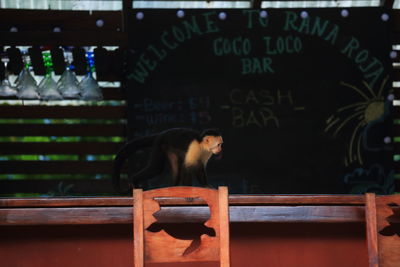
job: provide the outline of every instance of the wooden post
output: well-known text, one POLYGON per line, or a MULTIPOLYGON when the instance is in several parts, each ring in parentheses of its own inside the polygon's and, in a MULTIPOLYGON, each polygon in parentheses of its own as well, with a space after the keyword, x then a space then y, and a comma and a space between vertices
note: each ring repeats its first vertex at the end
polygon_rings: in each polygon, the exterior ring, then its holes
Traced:
POLYGON ((219 192, 219 199, 220 233, 220 267, 230 267, 229 234, 229 210, 228 195, 228 191, 227 187, 223 186, 218 188, 219 192))
POLYGON ((378 241, 377 225, 376 208, 376 198, 374 193, 367 193, 365 196, 365 209, 366 225, 367 237, 368 251, 369 263, 369 267, 379 267, 378 241))
POLYGON ((129 18, 128 14, 129 12, 132 8, 132 0, 122 0, 122 32, 128 32, 129 25, 128 27, 129 22, 128 18, 129 18))
POLYGON ((133 218, 134 226, 133 224, 134 236, 133 252, 134 258, 134 267, 144 267, 144 248, 143 217, 143 193, 142 189, 133 189, 134 207, 133 218))

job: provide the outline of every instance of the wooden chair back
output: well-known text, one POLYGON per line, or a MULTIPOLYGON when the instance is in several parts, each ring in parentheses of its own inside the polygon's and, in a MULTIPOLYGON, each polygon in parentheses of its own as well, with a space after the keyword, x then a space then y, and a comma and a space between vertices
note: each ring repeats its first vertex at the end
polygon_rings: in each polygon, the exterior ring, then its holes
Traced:
POLYGON ((400 267, 400 195, 381 196, 377 197, 372 193, 366 193, 366 208, 365 212, 366 216, 367 238, 369 261, 369 267, 400 267))
POLYGON ((143 267, 146 262, 150 263, 159 262, 187 262, 210 261, 220 261, 220 266, 225 267, 229 267, 229 222, 228 199, 228 191, 227 187, 219 187, 218 190, 198 187, 170 187, 166 188, 145 191, 138 189, 134 189, 134 252, 134 267, 143 267), (194 240, 177 239, 169 234, 163 229, 158 229, 158 231, 150 231, 153 226, 158 224, 155 214, 161 210, 160 203, 156 200, 162 198, 177 198, 192 199, 201 198, 208 206, 210 210, 210 217, 202 226, 206 231, 200 235, 200 243, 198 247, 190 251, 188 249, 194 240))

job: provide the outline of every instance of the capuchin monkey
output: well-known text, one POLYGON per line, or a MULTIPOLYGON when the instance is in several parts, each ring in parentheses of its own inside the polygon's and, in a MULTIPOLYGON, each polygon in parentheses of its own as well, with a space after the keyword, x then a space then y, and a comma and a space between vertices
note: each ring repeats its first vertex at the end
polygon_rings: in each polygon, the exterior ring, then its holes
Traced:
POLYGON ((138 150, 147 147, 151 147, 151 154, 146 167, 130 177, 131 187, 138 188, 140 183, 145 180, 150 179, 163 172, 165 165, 168 164, 171 172, 173 186, 191 186, 193 178, 196 178, 200 185, 204 187, 210 187, 207 180, 206 169, 207 162, 213 154, 219 154, 222 150, 222 146, 223 140, 221 135, 217 130, 213 129, 204 130, 202 133, 194 130, 182 128, 173 128, 160 133, 149 136, 137 138, 125 144, 115 157, 114 162, 113 184, 116 191, 120 193, 126 193, 130 191, 123 192, 120 187, 120 173, 125 161, 138 150))

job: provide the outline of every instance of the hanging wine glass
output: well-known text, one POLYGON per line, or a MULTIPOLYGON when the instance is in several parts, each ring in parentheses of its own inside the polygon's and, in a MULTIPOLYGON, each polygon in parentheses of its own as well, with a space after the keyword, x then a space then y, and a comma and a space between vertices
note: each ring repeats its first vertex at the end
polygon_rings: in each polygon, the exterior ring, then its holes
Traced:
POLYGON ((17 93, 16 89, 13 87, 12 87, 10 82, 9 81, 8 77, 7 77, 1 82, 0 89, 0 96, 7 97, 11 96, 15 96, 17 93))
POLYGON ((39 88, 40 98, 44 100, 62 100, 63 98, 59 91, 58 90, 57 84, 54 80, 51 74, 45 76, 39 85, 38 90, 39 88))
POLYGON ((44 55, 45 61, 46 74, 45 76, 40 83, 38 87, 38 91, 42 100, 62 100, 62 97, 58 89, 57 83, 54 81, 53 76, 53 70, 51 60, 51 56, 46 54, 44 55))
POLYGON ((17 86, 18 91, 17 93, 17 97, 21 99, 25 99, 30 100, 39 99, 39 96, 37 90, 37 85, 29 71, 30 70, 26 70, 26 73, 20 81, 17 86))
POLYGON ((72 78, 77 85, 79 82, 76 76, 75 75, 75 74, 69 67, 68 65, 65 70, 62 74, 57 82, 57 86, 59 86, 64 83, 64 82, 67 78, 67 76, 72 76, 72 78))
POLYGON ((67 68, 62 75, 62 80, 59 84, 58 89, 62 96, 67 99, 76 99, 80 98, 81 92, 80 88, 78 86, 77 80, 75 74, 68 68, 67 68))
POLYGON ((66 99, 79 99, 81 95, 81 91, 78 85, 78 81, 75 74, 71 69, 71 64, 72 60, 68 55, 66 58, 67 65, 66 63, 66 69, 61 76, 58 82, 57 81, 58 87, 58 89, 62 96, 66 99))
POLYGON ((103 99, 103 96, 100 88, 97 82, 93 77, 92 73, 88 71, 88 73, 81 81, 79 85, 82 91, 82 100, 89 101, 99 101, 103 99))
POLYGON ((30 66, 30 61, 29 57, 25 52, 23 55, 24 67, 18 76, 17 81, 17 97, 21 99, 32 100, 39 99, 39 95, 37 91, 38 90, 36 81, 33 76, 32 76, 29 68, 30 66))
POLYGON ((87 74, 81 81, 79 85, 81 89, 82 93, 82 100, 91 101, 99 101, 103 99, 103 96, 100 88, 97 82, 94 78, 93 76, 93 72, 95 71, 94 59, 94 55, 91 51, 86 53, 87 65, 87 74))
POLYGON ((2 81, 0 87, 0 96, 7 97, 11 96, 15 96, 17 94, 17 90, 12 86, 9 80, 9 74, 7 70, 8 58, 2 58, 2 64, 4 64, 5 68, 5 77, 2 81))

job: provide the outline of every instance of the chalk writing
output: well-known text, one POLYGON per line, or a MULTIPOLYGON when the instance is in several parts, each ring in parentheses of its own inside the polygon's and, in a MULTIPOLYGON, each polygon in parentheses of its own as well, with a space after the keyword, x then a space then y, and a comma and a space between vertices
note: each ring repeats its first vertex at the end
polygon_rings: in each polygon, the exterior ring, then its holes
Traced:
POLYGON ((365 79, 371 88, 373 88, 378 79, 382 77, 384 73, 384 69, 383 64, 366 49, 361 49, 359 41, 355 37, 351 37, 351 38, 345 46, 341 51, 341 53, 345 54, 348 58, 352 60, 356 63, 358 68, 363 74, 365 79))
POLYGON ((276 96, 274 96, 270 90, 253 90, 233 89, 230 93, 229 99, 232 104, 243 105, 241 104, 258 105, 266 105, 264 106, 279 105, 286 104, 293 105, 294 101, 291 91, 289 90, 285 93, 281 92, 281 90, 276 90, 276 96))
POLYGON ((252 57, 254 58, 242 58, 241 60, 242 66, 242 70, 241 75, 251 74, 273 73, 275 72, 273 68, 272 67, 272 60, 270 57, 266 57, 260 58, 252 57))
POLYGON ((147 97, 145 98, 139 103, 134 104, 135 118, 138 122, 141 122, 148 126, 154 126, 166 124, 166 125, 181 124, 206 124, 212 121, 212 118, 209 110, 210 108, 210 98, 206 96, 201 96, 199 97, 190 97, 173 100, 160 100, 147 97))
POLYGON ((317 16, 313 17, 311 16, 307 18, 301 18, 296 12, 290 11, 286 11, 285 14, 286 16, 284 28, 283 26, 284 31, 288 31, 293 30, 299 33, 308 35, 321 37, 323 39, 333 45, 335 44, 339 34, 339 28, 336 24, 332 23, 328 20, 324 20, 317 16))
POLYGON ((231 54, 237 56, 248 55, 251 53, 252 47, 251 42, 249 38, 245 38, 241 36, 237 36, 239 37, 231 38, 224 38, 220 37, 215 39, 213 42, 213 49, 214 53, 216 56, 227 55, 231 54))
POLYGON ((267 27, 269 22, 269 18, 267 17, 263 18, 260 14, 259 10, 248 10, 246 9, 242 11, 242 13, 247 20, 246 27, 247 29, 251 29, 255 28, 256 25, 263 27, 261 28, 265 28, 267 27))
POLYGON ((205 12, 198 16, 192 16, 187 19, 182 21, 179 25, 174 25, 162 32, 159 39, 155 43, 149 44, 145 50, 140 55, 134 65, 133 72, 128 75, 128 79, 133 79, 140 84, 144 84, 150 73, 156 69, 159 64, 167 55, 168 51, 175 50, 184 42, 191 39, 195 36, 201 36, 207 34, 219 32, 220 30, 216 23, 217 17, 216 11, 211 11, 209 12, 205 12))
MULTIPOLYGON (((302 37, 293 35, 269 36, 254 36, 250 37, 244 36, 229 37, 219 36, 210 41, 210 47, 214 56, 238 56, 240 63, 239 73, 243 75, 256 74, 273 74, 277 71, 273 64, 273 55, 290 54, 298 54, 302 52, 304 46, 302 37), (260 57, 260 51, 256 51, 255 44, 260 44, 261 41, 266 57, 260 57)), ((169 52, 177 49, 184 43, 196 37, 203 37, 208 34, 222 33, 222 29, 215 10, 191 16, 177 24, 169 27, 161 32, 159 38, 145 48, 135 61, 133 69, 127 79, 132 79, 143 85, 150 75, 167 56, 169 52)), ((354 62, 358 68, 363 73, 364 78, 371 87, 381 78, 385 71, 382 62, 372 55, 368 49, 362 48, 358 39, 353 36, 348 40, 344 40, 345 35, 341 36, 341 32, 339 26, 329 20, 318 16, 300 17, 297 11, 285 11, 283 24, 281 25, 283 32, 294 32, 304 35, 319 37, 333 46, 344 45, 339 48, 341 53, 354 62)), ((242 14, 246 29, 254 29, 258 27, 267 28, 270 23, 269 17, 262 18, 257 10, 243 10, 242 14)))
MULTIPOLYGON (((297 13, 287 10, 285 24, 283 29, 286 31, 296 31, 296 32, 312 36, 318 36, 332 45, 335 45, 340 36, 339 33, 339 27, 328 20, 324 20, 317 16, 313 17, 313 16, 303 19, 297 13)), ((364 78, 370 87, 374 87, 375 83, 380 79, 382 79, 385 71, 382 62, 372 55, 369 50, 361 48, 359 40, 355 37, 351 36, 350 40, 344 41, 344 45, 340 52, 350 59, 354 61, 358 68, 363 74, 364 78)))
POLYGON ((263 127, 270 127, 268 126, 279 128, 280 126, 279 120, 277 115, 273 110, 274 107, 285 105, 289 107, 294 111, 301 111, 305 109, 305 107, 295 106, 293 94, 291 90, 284 91, 280 90, 270 91, 272 90, 254 90, 234 89, 230 91, 229 97, 230 105, 222 105, 221 109, 230 109, 232 117, 232 126, 240 128, 250 126, 263 127))
POLYGON ((138 109, 143 109, 144 112, 169 111, 170 110, 179 110, 179 111, 183 109, 183 104, 184 104, 182 100, 172 101, 160 101, 152 99, 147 97, 148 98, 144 98, 142 102, 140 103, 135 104, 135 108, 138 109))
POLYGON ((270 122, 279 129, 279 121, 278 119, 269 108, 263 107, 252 110, 246 112, 245 110, 238 107, 232 107, 232 126, 237 127, 253 126, 262 127, 268 127, 270 122))
POLYGON ((148 126, 152 126, 165 124, 182 123, 186 121, 185 114, 181 113, 155 113, 151 114, 137 115, 135 117, 137 121, 144 121, 148 126))
POLYGON ((264 36, 263 38, 265 46, 265 53, 269 55, 284 54, 284 53, 289 54, 299 53, 301 52, 303 47, 303 43, 299 36, 292 36, 288 35, 290 36, 279 36, 275 38, 273 38, 270 36, 264 36))

